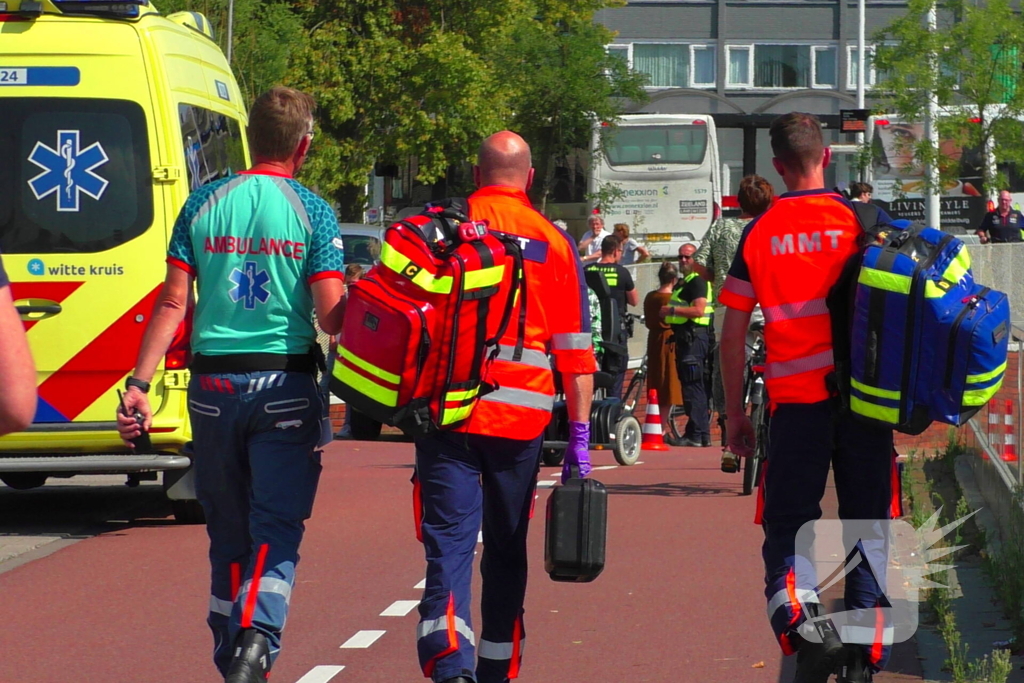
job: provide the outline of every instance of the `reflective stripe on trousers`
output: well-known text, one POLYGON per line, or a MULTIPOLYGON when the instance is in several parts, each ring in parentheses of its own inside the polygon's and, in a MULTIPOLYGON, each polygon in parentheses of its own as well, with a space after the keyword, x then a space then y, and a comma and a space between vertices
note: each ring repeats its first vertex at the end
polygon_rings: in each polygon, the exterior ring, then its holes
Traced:
MULTIPOLYGON (((508 660, 512 659, 515 649, 515 643, 510 642, 498 643, 482 639, 477 648, 478 657, 495 660, 508 660)), ((520 657, 524 651, 525 645, 525 639, 520 639, 518 652, 520 657)))
MULTIPOLYGON (((768 601, 767 608, 767 615, 770 620, 776 610, 782 607, 792 608, 789 592, 787 589, 781 589, 768 601)), ((819 603, 818 597, 816 592, 812 590, 802 589, 795 589, 795 595, 800 604, 819 603)))
MULTIPOLYGON (((417 629, 417 638, 421 639, 439 631, 447 631, 449 627, 449 615, 445 615, 432 620, 423 621, 418 624, 417 629)), ((457 633, 461 634, 471 645, 475 645, 475 636, 472 630, 461 617, 454 615, 450 615, 453 621, 454 629, 457 633)), ((483 642, 487 641, 481 641, 481 647, 483 642)))

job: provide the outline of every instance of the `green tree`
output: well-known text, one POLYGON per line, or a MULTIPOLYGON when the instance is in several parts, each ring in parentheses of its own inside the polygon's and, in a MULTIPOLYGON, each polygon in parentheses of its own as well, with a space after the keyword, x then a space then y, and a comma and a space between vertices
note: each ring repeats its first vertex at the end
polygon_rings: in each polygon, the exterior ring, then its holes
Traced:
MULTIPOLYGON (((288 73, 292 54, 301 48, 306 36, 300 17, 293 9, 291 2, 280 0, 234 0, 232 67, 247 103, 272 86, 284 81, 288 73)), ((184 10, 202 12, 215 28, 215 36, 223 51, 227 52, 228 0, 158 0, 158 8, 165 15, 184 10)))
POLYGON ((594 21, 594 10, 605 3, 594 3, 573 9, 561 2, 558 14, 541 7, 544 14, 536 19, 524 18, 517 21, 506 40, 493 51, 495 67, 503 80, 513 87, 511 128, 523 135, 531 145, 536 169, 534 196, 543 209, 551 191, 556 167, 570 166, 569 157, 590 148, 593 128, 596 122, 616 120, 624 101, 642 102, 647 98, 643 86, 647 77, 631 71, 623 60, 607 53, 604 46, 612 41, 614 33, 594 21))
MULTIPOLYGON (((1007 0, 991 0, 979 6, 971 0, 945 0, 939 4, 938 30, 929 31, 925 20, 934 0, 910 0, 907 12, 875 36, 879 46, 874 61, 881 79, 877 88, 882 94, 886 109, 907 121, 923 121, 927 110, 929 93, 935 93, 941 112, 938 121, 939 139, 954 141, 959 148, 990 150, 998 162, 1024 163, 1024 88, 1018 87, 1024 44, 1024 22, 1007 0), (937 62, 937 69, 930 68, 932 54, 937 62)), ((956 178, 959 164, 956 159, 943 154, 925 139, 912 144, 914 156, 921 163, 938 164, 941 185, 956 178)), ((985 191, 991 193, 1000 179, 994 176, 987 163, 983 163, 985 191)))

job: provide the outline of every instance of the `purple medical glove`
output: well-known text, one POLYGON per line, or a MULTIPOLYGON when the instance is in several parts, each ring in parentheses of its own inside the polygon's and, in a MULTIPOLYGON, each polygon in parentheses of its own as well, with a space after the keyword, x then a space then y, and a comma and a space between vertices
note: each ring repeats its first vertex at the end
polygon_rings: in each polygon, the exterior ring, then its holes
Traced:
POLYGON ((563 484, 571 477, 571 469, 573 465, 578 466, 580 479, 589 475, 592 469, 589 456, 590 422, 582 422, 570 421, 570 435, 563 464, 563 468, 561 480, 563 484))

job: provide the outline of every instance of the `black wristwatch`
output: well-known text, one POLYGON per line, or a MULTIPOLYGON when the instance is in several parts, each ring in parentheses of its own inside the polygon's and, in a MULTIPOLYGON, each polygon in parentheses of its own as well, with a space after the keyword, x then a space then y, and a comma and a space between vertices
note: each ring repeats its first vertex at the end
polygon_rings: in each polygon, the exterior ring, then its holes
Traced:
POLYGON ((137 379, 133 377, 127 377, 125 384, 126 388, 134 387, 138 389, 143 393, 146 394, 150 391, 151 383, 137 379))

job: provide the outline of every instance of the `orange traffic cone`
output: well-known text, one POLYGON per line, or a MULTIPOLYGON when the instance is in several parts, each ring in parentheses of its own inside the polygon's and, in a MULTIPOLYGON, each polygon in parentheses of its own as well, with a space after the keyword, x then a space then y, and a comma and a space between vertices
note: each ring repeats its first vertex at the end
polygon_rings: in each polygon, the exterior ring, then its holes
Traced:
POLYGON ((664 441, 660 419, 660 412, 656 389, 650 389, 648 393, 647 407, 642 432, 641 451, 666 451, 670 448, 664 441))

